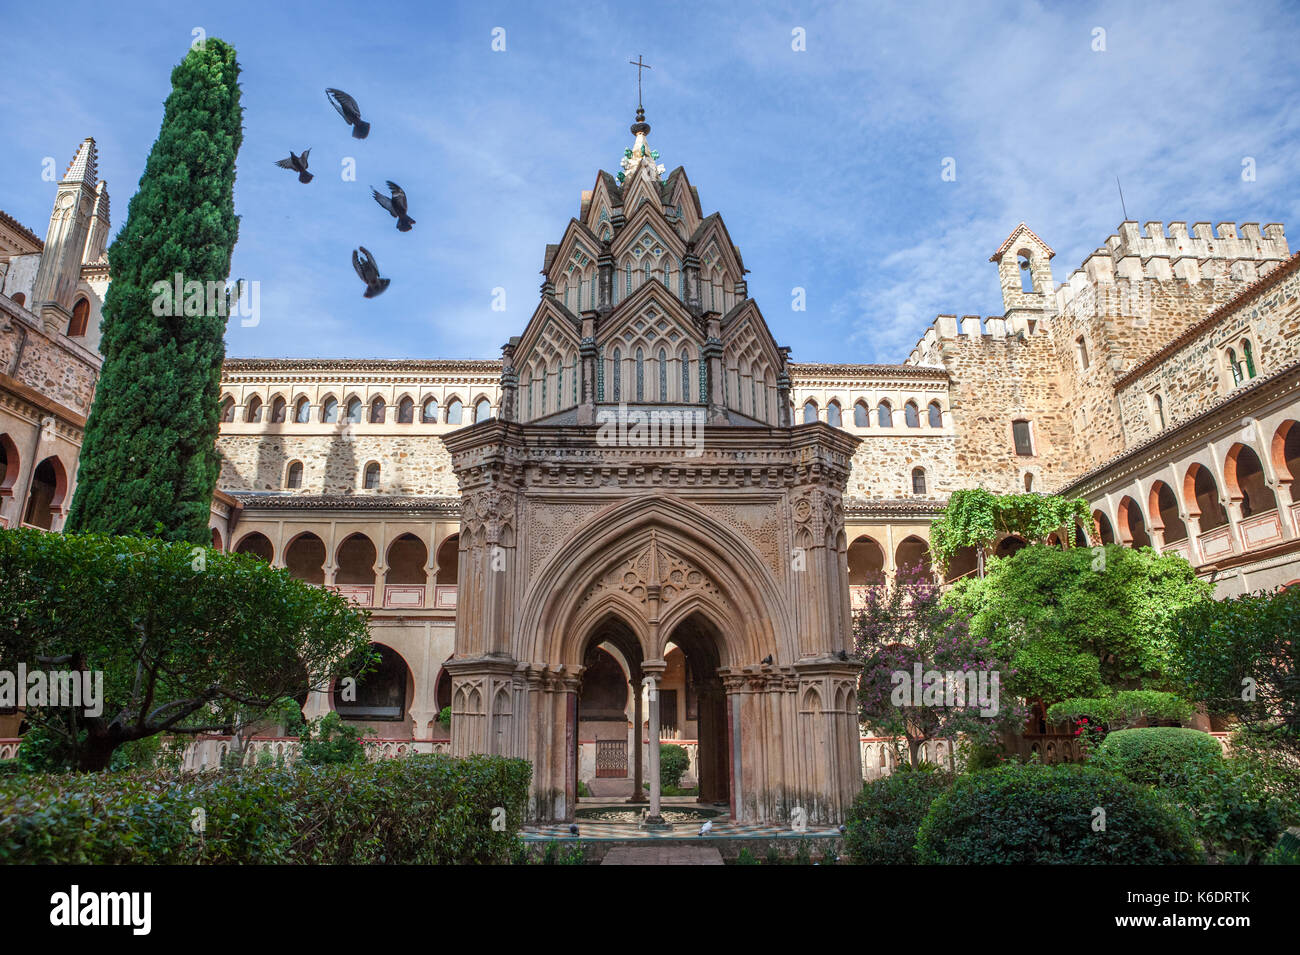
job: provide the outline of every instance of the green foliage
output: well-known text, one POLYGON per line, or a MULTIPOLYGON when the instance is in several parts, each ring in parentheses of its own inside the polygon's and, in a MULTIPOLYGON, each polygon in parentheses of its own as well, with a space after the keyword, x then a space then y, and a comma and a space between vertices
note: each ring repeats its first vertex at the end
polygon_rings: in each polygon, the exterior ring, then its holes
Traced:
POLYGON ((507 862, 526 809, 531 766, 524 760, 477 756, 460 759, 437 755, 420 755, 353 764, 173 774, 147 772, 0 777, 0 864, 470 864, 507 862), (504 831, 492 829, 492 808, 504 807, 504 831), (204 832, 192 831, 201 808, 204 832))
POLYGON ((1089 763, 1095 768, 1114 773, 1135 783, 1153 788, 1189 815, 1212 861, 1242 864, 1257 861, 1269 851, 1286 825, 1300 817, 1300 793, 1283 766, 1247 749, 1225 759, 1216 740, 1201 731, 1178 728, 1139 728, 1111 733, 1089 763))
POLYGON ((375 733, 372 729, 359 727, 344 722, 337 712, 331 711, 316 719, 302 724, 299 733, 302 760, 312 765, 342 764, 364 761, 366 756, 361 737, 375 733))
POLYGON ((308 584, 249 555, 223 553, 155 539, 58 534, 0 529, 0 669, 15 670, 19 662, 67 661, 46 667, 103 672, 103 713, 89 718, 73 708, 28 708, 26 717, 36 728, 61 740, 63 760, 84 769, 108 769, 116 747, 160 733, 181 734, 243 726, 260 717, 281 698, 299 696, 339 674, 342 659, 370 645, 366 614, 334 592, 308 584))
POLYGON ((446 706, 440 710, 437 720, 443 727, 449 727, 451 720, 451 706, 446 706))
POLYGON ((1151 791, 1115 775, 1078 765, 1054 766, 1033 764, 1008 766, 960 777, 951 790, 935 799, 917 834, 917 860, 924 864, 1185 864, 1202 861, 1190 820, 1151 791), (1104 809, 1104 828, 1098 828, 1094 808, 1104 809))
POLYGON ((738 865, 761 865, 760 861, 751 851, 748 847, 742 847, 739 852, 733 864, 738 865))
POLYGON ((1173 621, 1184 609, 1211 602, 1212 585, 1198 579, 1191 565, 1177 555, 1157 555, 1151 550, 1108 545, 1103 550, 1030 545, 1008 558, 992 560, 985 578, 960 580, 947 595, 948 603, 969 616, 972 636, 988 640, 994 654, 1011 660, 1012 674, 1005 691, 1050 703, 1072 698, 1108 697, 1114 689, 1164 689, 1173 636, 1173 621))
POLYGON ((1216 762, 1204 760, 1190 764, 1183 788, 1169 795, 1190 813, 1205 848, 1212 861, 1230 864, 1246 864, 1259 861, 1273 848, 1288 819, 1294 819, 1297 795, 1294 791, 1284 794, 1277 792, 1264 768, 1247 760, 1229 759, 1216 762))
POLYGON ((674 744, 668 744, 660 743, 660 778, 662 789, 678 788, 682 777, 689 768, 690 761, 688 752, 684 747, 674 744))
POLYGON ((228 310, 204 299, 200 314, 155 314, 155 282, 214 282, 226 282, 239 227, 233 204, 236 156, 242 140, 239 71, 233 47, 212 37, 201 47, 192 48, 173 72, 162 123, 122 229, 107 253, 113 280, 104 299, 101 348, 105 361, 85 431, 76 492, 66 524, 69 531, 160 536, 197 545, 210 544, 210 505, 221 462, 215 445, 219 424, 218 400, 228 310))
POLYGON ((1253 594, 1185 608, 1173 622, 1172 671, 1182 690, 1191 698, 1204 701, 1211 713, 1237 719, 1247 735, 1262 737, 1289 750, 1295 758, 1300 758, 1300 617, 1300 587, 1292 587, 1282 592, 1253 594))
POLYGON ((967 547, 984 548, 1002 534, 1016 534, 1030 542, 1042 542, 1054 532, 1068 527, 1067 546, 1073 542, 1073 530, 1077 525, 1090 530, 1093 521, 1088 503, 1082 498, 1068 499, 1053 495, 1021 494, 995 495, 982 488, 955 491, 939 517, 931 524, 931 550, 937 561, 946 566, 960 548, 967 547))
POLYGON ((1266 864, 1281 865, 1300 865, 1300 828, 1292 828, 1282 833, 1276 845, 1265 861, 1266 864))
POLYGON ((1061 701, 1049 707, 1046 714, 1049 722, 1055 723, 1084 718, 1093 723, 1105 724, 1113 731, 1132 727, 1143 720, 1186 722, 1192 718, 1194 710, 1191 704, 1172 693, 1144 690, 1123 690, 1111 696, 1088 698, 1073 698, 1061 701))
POLYGON ((1205 732, 1188 728, 1154 727, 1122 730, 1108 734, 1091 761, 1091 765, 1121 775, 1135 783, 1169 789, 1186 786, 1192 766, 1200 762, 1222 763, 1222 749, 1217 740, 1205 732))
POLYGON ((912 864, 916 863, 915 846, 917 831, 935 798, 951 788, 955 777, 947 772, 929 769, 901 768, 896 772, 866 784, 856 798, 849 812, 844 846, 850 858, 856 864, 912 864))

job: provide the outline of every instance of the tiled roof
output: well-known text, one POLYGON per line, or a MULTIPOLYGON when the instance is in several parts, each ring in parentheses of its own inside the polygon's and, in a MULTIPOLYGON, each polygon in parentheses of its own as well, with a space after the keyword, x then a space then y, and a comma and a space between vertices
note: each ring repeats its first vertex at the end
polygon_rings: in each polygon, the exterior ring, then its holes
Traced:
POLYGON ((2 210, 0 210, 0 221, 16 231, 24 238, 31 242, 35 247, 35 251, 41 251, 43 248, 43 241, 32 231, 2 210))

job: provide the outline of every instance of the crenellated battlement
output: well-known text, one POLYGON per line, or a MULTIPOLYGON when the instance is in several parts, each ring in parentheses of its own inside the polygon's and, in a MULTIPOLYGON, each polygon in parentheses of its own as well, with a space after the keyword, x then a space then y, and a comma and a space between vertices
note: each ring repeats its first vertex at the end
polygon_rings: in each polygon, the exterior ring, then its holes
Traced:
POLYGON ((987 338, 995 341, 1033 333, 1031 329, 1003 316, 966 315, 959 317, 954 314, 941 314, 936 317, 907 358, 905 364, 935 367, 944 367, 939 355, 943 342, 971 342, 987 338))
POLYGON ((1282 223, 1265 224, 1262 233, 1258 223, 1244 223, 1239 228, 1234 222, 1220 222, 1212 228, 1209 222, 1186 223, 1150 221, 1143 224, 1130 220, 1121 223, 1116 233, 1106 239, 1104 246, 1116 263, 1127 257, 1136 256, 1143 260, 1156 256, 1175 260, 1187 257, 1198 259, 1251 259, 1255 260, 1284 259, 1290 255, 1282 223))

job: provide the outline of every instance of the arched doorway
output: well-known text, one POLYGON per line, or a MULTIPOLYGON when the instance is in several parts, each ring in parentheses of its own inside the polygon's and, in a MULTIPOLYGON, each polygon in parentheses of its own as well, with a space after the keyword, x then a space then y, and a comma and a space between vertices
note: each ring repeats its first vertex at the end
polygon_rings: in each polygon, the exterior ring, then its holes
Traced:
POLYGON ((52 530, 55 516, 63 513, 63 505, 67 491, 67 478, 65 469, 57 457, 51 456, 41 461, 36 467, 31 484, 23 523, 48 530, 52 530))
POLYGON ((695 774, 698 782, 698 803, 726 805, 732 819, 736 819, 736 808, 732 795, 732 748, 730 744, 731 729, 728 718, 727 694, 722 680, 721 633, 704 614, 695 611, 672 630, 665 648, 665 660, 670 651, 679 651, 684 658, 685 685, 680 695, 666 696, 677 692, 675 687, 660 687, 660 724, 664 725, 664 711, 670 707, 674 710, 673 721, 688 731, 684 739, 694 738, 696 742, 695 774))
POLYGON ((577 694, 570 758, 576 803, 579 782, 584 782, 594 796, 626 796, 632 801, 644 801, 644 712, 639 695, 631 693, 633 688, 640 689, 642 653, 640 645, 630 626, 616 614, 609 614, 594 627, 583 654, 583 672, 577 694))

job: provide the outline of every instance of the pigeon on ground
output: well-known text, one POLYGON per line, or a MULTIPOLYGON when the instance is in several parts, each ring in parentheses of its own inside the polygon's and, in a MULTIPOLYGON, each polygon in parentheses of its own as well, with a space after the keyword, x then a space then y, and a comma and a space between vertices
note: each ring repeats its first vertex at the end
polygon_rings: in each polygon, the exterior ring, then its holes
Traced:
POLYGON ((297 156, 291 151, 288 158, 277 161, 276 165, 284 169, 295 171, 299 173, 299 182, 308 183, 313 179, 313 175, 308 172, 308 158, 310 151, 310 147, 297 156))
POLYGON ((398 219, 397 226, 398 231, 408 232, 416 221, 407 215, 407 198, 403 188, 391 181, 387 181, 386 184, 391 194, 391 198, 383 195, 372 187, 372 194, 375 200, 394 217, 398 219))
POLYGON ((575 835, 579 835, 579 827, 575 824, 570 824, 569 829, 570 834, 575 835))
POLYGON ((698 833, 698 836, 704 836, 709 834, 712 832, 713 826, 712 820, 707 820, 701 827, 698 833))
POLYGON ((332 88, 326 88, 327 97, 331 103, 348 124, 353 127, 352 132, 353 138, 362 139, 366 138, 370 130, 370 123, 362 121, 359 105, 348 93, 332 88))
POLYGON ((380 277, 376 261, 371 253, 364 247, 360 247, 360 256, 357 250, 353 250, 352 259, 354 268, 359 276, 366 284, 366 290, 363 297, 370 298, 374 297, 384 292, 390 283, 390 279, 380 277))

